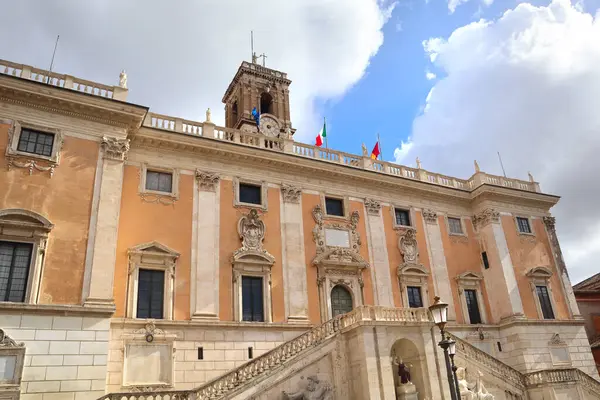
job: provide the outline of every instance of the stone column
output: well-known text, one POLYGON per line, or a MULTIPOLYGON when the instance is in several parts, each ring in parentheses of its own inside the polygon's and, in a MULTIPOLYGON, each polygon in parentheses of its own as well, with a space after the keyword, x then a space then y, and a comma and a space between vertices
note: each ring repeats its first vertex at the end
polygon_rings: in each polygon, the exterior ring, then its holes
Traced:
POLYGON ((97 211, 97 221, 95 227, 92 255, 91 271, 87 276, 88 280, 84 287, 89 288, 84 298, 84 306, 114 306, 113 287, 120 208, 122 189, 124 165, 129 149, 129 140, 109 137, 103 137, 101 144, 101 175, 99 179, 99 197, 97 211))
POLYGON ((365 199, 365 204, 367 219, 367 225, 368 245, 370 258, 374 279, 376 305, 390 307, 394 307, 392 289, 392 285, 386 239, 383 220, 381 213, 381 206, 380 202, 372 199, 365 199))
POLYGON ((555 229, 555 217, 548 216, 543 218, 543 222, 544 222, 557 268, 560 275, 561 286, 565 295, 567 302, 570 315, 571 318, 582 319, 575 297, 561 249, 555 229))
POLYGON ((522 317, 524 314, 522 302, 510 254, 501 222, 499 213, 492 209, 486 209, 478 214, 473 216, 472 220, 474 225, 487 245, 486 249, 490 268, 482 270, 487 289, 487 292, 492 314, 491 318, 492 322, 497 322, 501 319, 511 316, 517 316, 522 317))
POLYGON ((191 272, 191 318, 203 320, 217 320, 219 313, 219 243, 220 213, 219 176, 215 173, 196 171, 196 178, 197 190, 194 194, 197 199, 197 208, 193 217, 196 225, 196 235, 193 239, 192 247, 196 249, 191 272))
POLYGON ((281 206, 282 212, 281 225, 283 266, 286 315, 288 322, 308 323, 308 302, 306 268, 301 201, 301 190, 291 185, 283 184, 281 188, 281 206))
POLYGON ((456 314, 450 282, 441 235, 441 231, 438 222, 438 216, 436 211, 425 209, 422 213, 425 223, 425 234, 430 258, 435 295, 440 297, 444 302, 448 303, 448 320, 456 321, 456 314))

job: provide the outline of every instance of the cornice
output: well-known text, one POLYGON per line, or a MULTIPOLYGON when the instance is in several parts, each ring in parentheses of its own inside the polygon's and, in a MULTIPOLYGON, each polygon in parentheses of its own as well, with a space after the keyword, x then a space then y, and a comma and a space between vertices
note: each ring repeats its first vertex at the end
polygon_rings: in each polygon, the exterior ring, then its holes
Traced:
POLYGON ((234 88, 240 80, 243 74, 245 73, 268 80, 278 82, 287 85, 291 85, 291 80, 284 76, 285 74, 279 71, 257 65, 258 68, 253 70, 245 65, 251 64, 247 62, 242 62, 239 67, 234 77, 227 88, 223 96, 222 101, 224 104, 229 98, 234 88), (281 74, 281 76, 276 76, 262 72, 264 70, 268 70, 276 72, 281 74))
POLYGON ((474 189, 470 192, 473 203, 483 202, 487 200, 501 201, 509 203, 517 202, 522 205, 537 207, 550 208, 558 203, 560 197, 555 195, 535 192, 526 191, 520 189, 510 188, 483 183, 483 184, 474 189))
POLYGON ((130 130, 134 130, 140 127, 149 108, 79 92, 71 89, 66 89, 12 76, 0 75, 0 101, 24 106, 31 108, 97 122, 130 130))

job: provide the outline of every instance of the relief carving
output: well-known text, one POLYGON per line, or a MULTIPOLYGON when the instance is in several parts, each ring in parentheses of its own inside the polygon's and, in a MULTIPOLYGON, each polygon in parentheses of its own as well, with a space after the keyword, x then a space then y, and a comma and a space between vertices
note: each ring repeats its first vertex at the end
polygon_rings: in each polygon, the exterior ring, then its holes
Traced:
POLYGON ((201 190, 215 192, 220 179, 219 175, 215 173, 207 172, 196 170, 195 176, 198 183, 198 188, 201 190))
POLYGON ((40 163, 34 160, 29 160, 21 162, 16 159, 17 158, 9 157, 7 164, 7 169, 10 171, 12 167, 27 169, 29 170, 29 175, 32 175, 35 170, 42 172, 50 171, 50 177, 52 177, 55 169, 56 164, 51 164, 47 166, 40 165, 40 163))
POLYGON ((381 207, 381 203, 378 201, 373 199, 367 198, 364 202, 368 214, 373 215, 379 215, 379 214, 381 207))
POLYGON ((0 348, 13 347, 23 347, 25 343, 18 343, 16 342, 5 333, 4 330, 0 329, 0 348))
POLYGON ((312 230, 313 238, 317 246, 316 251, 316 256, 312 263, 316 265, 325 262, 339 262, 364 268, 368 265, 359 254, 359 248, 362 243, 358 229, 359 215, 358 211, 352 212, 349 223, 325 223, 323 211, 320 205, 316 205, 312 212, 313 218, 316 224, 312 230), (350 246, 347 248, 335 246, 328 246, 326 243, 325 229, 332 229, 349 231, 350 246))
POLYGON ((438 219, 437 213, 436 211, 429 209, 424 209, 422 212, 423 217, 427 223, 437 223, 437 217, 438 219))
POLYGON ((104 136, 101 143, 101 146, 104 151, 104 158, 119 161, 124 161, 127 159, 127 155, 130 148, 130 143, 129 139, 119 139, 111 137, 104 136))
POLYGON ((472 222, 476 229, 479 229, 491 223, 498 223, 500 220, 500 213, 492 208, 487 208, 472 217, 472 222))
POLYGON ((238 222, 238 232, 239 236, 242 241, 242 247, 237 250, 232 254, 235 261, 247 255, 257 255, 267 260, 272 264, 274 261, 274 257, 263 248, 263 242, 265 235, 265 226, 264 221, 260 220, 258 212, 254 209, 251 209, 247 215, 242 216, 238 222))
POLYGON ((283 390, 283 398, 291 400, 334 400, 332 386, 328 382, 322 381, 317 376, 309 376, 307 379, 308 383, 306 387, 295 392, 289 393, 283 390))
POLYGON ((558 333, 555 333, 552 337, 550 341, 548 343, 549 345, 560 346, 566 346, 567 344, 560 336, 558 333))
POLYGON ((399 247, 404 260, 404 264, 418 264, 418 246, 416 238, 416 229, 412 228, 406 230, 404 234, 400 237, 399 242, 399 247))
POLYGON ((287 184, 282 184, 281 189, 284 203, 285 202, 298 204, 300 199, 301 193, 301 189, 295 186, 287 184))

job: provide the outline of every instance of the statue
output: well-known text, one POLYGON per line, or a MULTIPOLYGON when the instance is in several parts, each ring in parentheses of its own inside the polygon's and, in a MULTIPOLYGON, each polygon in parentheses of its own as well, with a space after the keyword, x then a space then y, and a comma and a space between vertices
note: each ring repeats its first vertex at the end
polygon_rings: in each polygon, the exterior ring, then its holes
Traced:
POLYGON ((466 379, 466 371, 464 367, 459 367, 456 372, 457 376, 459 392, 462 400, 494 400, 494 396, 489 393, 483 384, 482 379, 483 374, 478 370, 478 376, 475 387, 472 391, 468 387, 468 383, 466 379))
POLYGON ((209 107, 206 112, 206 121, 204 122, 209 122, 210 124, 211 120, 211 111, 209 107))
POLYGON ((478 376, 475 388, 475 391, 477 396, 477 400, 494 400, 494 396, 488 392, 484 385, 482 379, 483 375, 479 370, 478 372, 478 376))
POLYGON ((417 169, 421 169, 422 168, 421 163, 419 157, 417 157, 416 160, 417 169))
POLYGON ((531 172, 528 172, 529 181, 533 183, 534 182, 535 182, 533 175, 532 176, 531 172))
POLYGON ((127 89, 127 75, 125 71, 126 70, 122 70, 120 74, 119 86, 124 89, 127 89))
POLYGON ((362 147, 362 156, 364 157, 368 157, 368 152, 367 148, 363 142, 362 147))
POLYGON ((400 383, 404 385, 405 384, 411 383, 410 367, 403 363, 402 359, 400 359, 396 356, 393 360, 393 364, 397 366, 398 368, 398 374, 400 381, 400 383))
POLYGON ((474 160, 475 171, 476 173, 480 172, 480 168, 478 164, 477 160, 474 160))
POLYGON ((310 376, 307 378, 308 384, 305 389, 302 389, 294 393, 288 393, 285 391, 283 391, 283 395, 284 399, 293 400, 333 400, 333 392, 331 386, 326 382, 320 381, 318 377, 314 376, 310 376))

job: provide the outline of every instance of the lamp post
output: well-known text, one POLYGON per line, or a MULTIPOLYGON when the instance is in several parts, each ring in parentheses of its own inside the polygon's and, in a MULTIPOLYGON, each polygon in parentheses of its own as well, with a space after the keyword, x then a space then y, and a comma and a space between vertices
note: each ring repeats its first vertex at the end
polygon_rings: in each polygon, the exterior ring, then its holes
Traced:
POLYGON ((458 384, 457 373, 457 366, 456 366, 454 361, 454 357, 456 353, 456 342, 453 340, 451 340, 450 345, 448 350, 451 363, 453 378, 454 383, 456 392, 457 400, 461 400, 460 389, 458 384))
POLYGON ((460 397, 457 397, 457 383, 454 377, 450 361, 449 350, 450 346, 453 345, 453 352, 455 352, 455 343, 447 339, 444 329, 447 322, 448 304, 441 302, 439 297, 434 297, 434 303, 429 308, 434 320, 434 322, 440 330, 442 339, 438 344, 444 351, 448 382, 451 394, 451 400, 460 400, 460 397))

